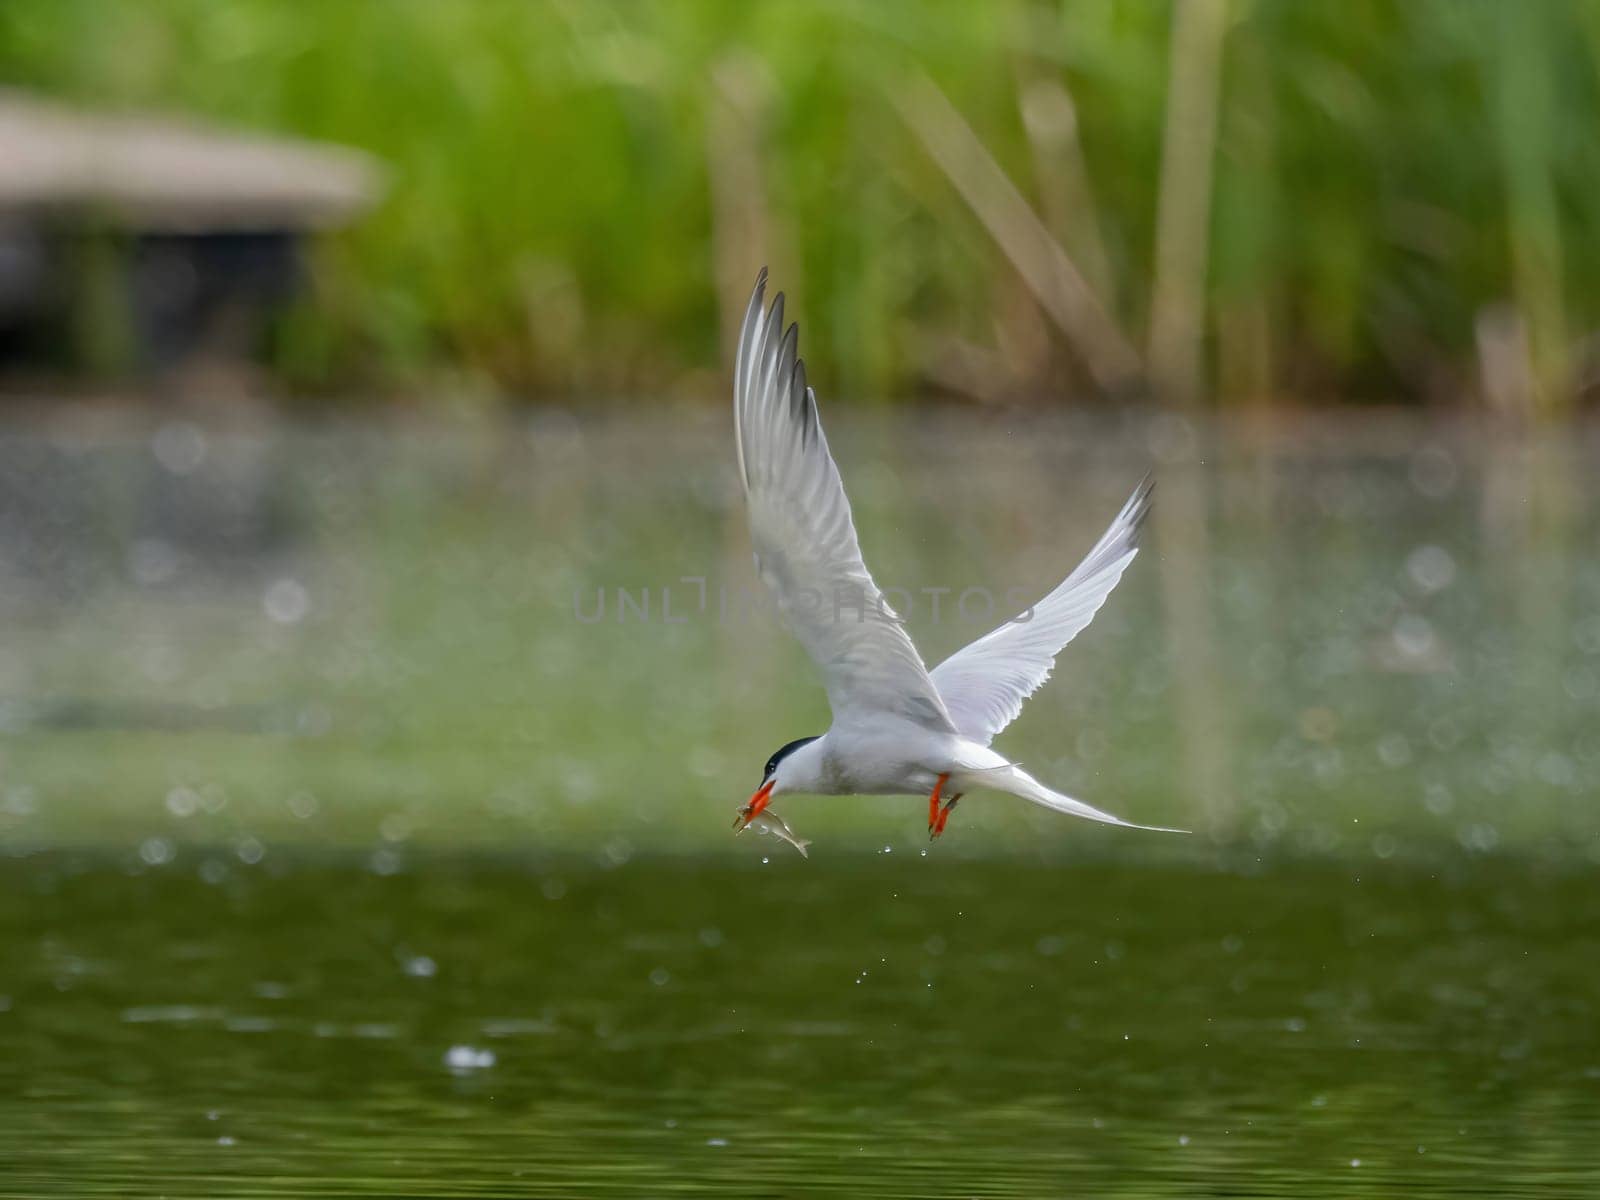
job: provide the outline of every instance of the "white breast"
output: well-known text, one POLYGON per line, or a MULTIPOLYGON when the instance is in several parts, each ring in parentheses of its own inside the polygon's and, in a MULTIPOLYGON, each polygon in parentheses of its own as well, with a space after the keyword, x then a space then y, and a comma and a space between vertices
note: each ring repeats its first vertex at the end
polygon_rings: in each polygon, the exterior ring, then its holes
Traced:
POLYGON ((837 725, 813 746, 818 747, 818 791, 824 794, 926 794, 932 790, 939 772, 935 768, 949 758, 951 747, 945 744, 956 739, 934 733, 911 722, 885 715, 865 724, 837 725))

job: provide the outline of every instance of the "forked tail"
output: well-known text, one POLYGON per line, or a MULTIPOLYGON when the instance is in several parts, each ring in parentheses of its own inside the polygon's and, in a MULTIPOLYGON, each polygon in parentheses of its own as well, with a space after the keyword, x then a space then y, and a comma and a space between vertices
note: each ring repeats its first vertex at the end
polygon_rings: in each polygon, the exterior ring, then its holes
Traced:
POLYGON ((1019 767, 1012 764, 1005 768, 984 771, 979 785, 1016 795, 1041 806, 1059 812, 1102 823, 1136 829, 1159 832, 1188 833, 1188 830, 1135 824, 1048 788, 1019 767))

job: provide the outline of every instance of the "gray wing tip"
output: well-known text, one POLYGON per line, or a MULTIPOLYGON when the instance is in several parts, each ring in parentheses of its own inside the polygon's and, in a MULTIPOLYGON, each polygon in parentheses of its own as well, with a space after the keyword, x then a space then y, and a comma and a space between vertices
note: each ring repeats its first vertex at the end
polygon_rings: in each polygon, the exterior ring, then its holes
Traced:
POLYGON ((786 387, 788 399, 787 416, 799 426, 802 447, 810 448, 820 437, 820 419, 813 390, 808 384, 804 362, 798 351, 798 321, 784 325, 785 292, 775 292, 769 305, 765 304, 765 288, 769 278, 768 268, 764 266, 759 270, 745 321, 744 336, 741 340, 739 369, 741 376, 748 370, 748 383, 758 389, 766 379, 775 390, 786 387), (746 366, 743 359, 752 354, 755 359, 746 366))
POLYGON ((747 309, 744 325, 747 334, 752 324, 752 317, 759 315, 762 311, 765 290, 768 280, 768 270, 764 265, 758 273, 747 309))
POLYGON ((746 391, 752 381, 750 376, 756 365, 752 360, 761 339, 763 331, 764 294, 767 281, 767 270, 764 266, 759 273, 740 326, 735 358, 735 390, 736 410, 742 393, 746 391))
POLYGON ((790 322, 786 327, 782 327, 782 304, 785 296, 780 291, 775 297, 772 312, 776 315, 775 326, 782 328, 782 335, 778 342, 778 351, 780 364, 787 360, 798 361, 798 322, 790 322))
POLYGON ((745 451, 744 417, 752 401, 751 392, 761 365, 756 360, 765 330, 762 318, 765 288, 768 280, 768 270, 764 265, 759 272, 741 325, 735 354, 733 400, 736 459, 740 480, 748 491, 750 480, 745 451))
POLYGON ((1137 545, 1142 537, 1143 529, 1153 507, 1153 493, 1157 482, 1152 472, 1147 472, 1124 507, 1124 519, 1129 526, 1128 541, 1129 545, 1137 545))
POLYGON ((802 446, 809 447, 814 436, 813 425, 814 406, 811 390, 808 386, 804 360, 797 356, 790 382, 792 418, 799 424, 802 446))

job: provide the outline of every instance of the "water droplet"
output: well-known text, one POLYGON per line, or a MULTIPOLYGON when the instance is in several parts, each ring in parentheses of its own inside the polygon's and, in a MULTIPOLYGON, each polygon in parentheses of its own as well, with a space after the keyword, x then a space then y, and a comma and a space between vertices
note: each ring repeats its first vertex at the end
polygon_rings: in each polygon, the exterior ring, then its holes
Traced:
POLYGON ((278 624, 296 624, 306 616, 310 608, 310 597, 306 588, 296 580, 286 578, 273 581, 264 594, 262 604, 265 613, 269 619, 278 624))
POLYGON ((1478 851, 1488 851, 1493 849, 1499 841, 1499 833, 1495 826, 1487 822, 1477 822, 1466 825, 1457 831, 1457 839, 1465 849, 1478 851))
POLYGON ((1423 496, 1436 499, 1445 496, 1453 490, 1459 474, 1457 466, 1451 455, 1441 447, 1426 447, 1413 456, 1409 473, 1412 486, 1423 496))
POLYGON ((1415 586, 1424 593, 1433 593, 1449 587, 1456 577, 1456 566, 1454 560, 1447 550, 1435 545, 1422 545, 1413 550, 1406 559, 1406 572, 1415 586))
POLYGON ((490 1068, 495 1065, 496 1057, 493 1051, 461 1044, 450 1047, 444 1055, 444 1065, 453 1072, 459 1073, 490 1068))
POLYGON ((1454 799, 1448 787, 1443 784, 1434 782, 1427 784, 1424 790, 1424 805, 1428 812, 1435 816, 1443 816, 1448 814, 1454 809, 1454 799))
POLYGON ((198 810, 202 798, 192 789, 180 785, 170 790, 165 799, 165 806, 172 816, 182 819, 191 816, 198 810))
POLYGON ((160 427, 151 438, 151 452, 161 466, 173 474, 186 475, 198 468, 204 461, 208 449, 206 435, 198 427, 186 422, 171 422, 160 427))
POLYGON ((292 815, 301 820, 308 820, 315 815, 319 807, 319 803, 315 795, 307 791, 298 791, 289 797, 286 803, 292 815))
POLYGON ((1391 635, 1396 648, 1404 658, 1414 660, 1427 657, 1435 650, 1436 638, 1431 624, 1421 615, 1408 613, 1399 617, 1394 626, 1391 635))
POLYGON ((1391 732, 1380 738, 1376 748, 1378 757, 1384 766, 1394 769, 1408 765, 1412 760, 1412 752, 1410 743, 1404 735, 1396 732, 1391 732))

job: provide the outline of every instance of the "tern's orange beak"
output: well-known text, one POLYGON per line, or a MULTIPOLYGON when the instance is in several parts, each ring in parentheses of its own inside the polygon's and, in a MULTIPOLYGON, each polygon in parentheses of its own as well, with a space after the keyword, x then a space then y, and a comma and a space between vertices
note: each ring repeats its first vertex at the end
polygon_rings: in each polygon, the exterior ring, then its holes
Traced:
POLYGON ((735 829, 742 829, 767 806, 772 791, 775 785, 775 779, 766 781, 753 795, 747 804, 736 817, 734 824, 735 829))

